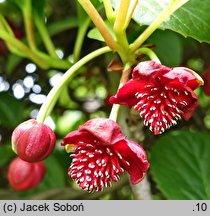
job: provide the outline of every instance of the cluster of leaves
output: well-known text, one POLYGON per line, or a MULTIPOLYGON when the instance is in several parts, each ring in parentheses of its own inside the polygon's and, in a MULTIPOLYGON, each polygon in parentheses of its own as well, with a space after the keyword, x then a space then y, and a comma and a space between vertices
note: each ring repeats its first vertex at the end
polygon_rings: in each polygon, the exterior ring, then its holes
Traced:
MULTIPOLYGON (((70 163, 69 157, 59 146, 59 140, 70 131, 77 129, 79 125, 91 118, 107 116, 110 110, 110 106, 107 102, 107 97, 112 94, 116 88, 119 77, 118 73, 107 73, 106 68, 112 57, 108 55, 88 64, 66 87, 61 94, 51 117, 56 125, 55 131, 58 138, 57 146, 53 154, 46 160, 47 174, 42 184, 34 190, 19 193, 9 188, 6 177, 8 164, 15 156, 10 147, 10 139, 13 128, 33 113, 39 106, 29 100, 32 89, 27 90, 23 99, 16 99, 13 93, 13 87, 17 80, 23 80, 28 75, 25 71, 25 66, 32 61, 27 59, 8 47, 9 51, 2 53, 0 57, 0 77, 10 84, 10 88, 0 93, 0 185, 1 189, 0 199, 131 199, 135 199, 135 193, 133 193, 126 177, 113 187, 102 192, 90 195, 83 191, 78 192, 78 187, 67 177, 67 170, 70 163)), ((201 88, 196 92, 199 97, 200 105, 189 122, 179 124, 175 129, 157 137, 145 130, 136 113, 130 114, 126 109, 122 109, 119 119, 123 129, 132 139, 143 142, 149 156, 151 167, 148 173, 154 199, 210 199, 210 156, 209 134, 210 124, 210 99, 204 93, 201 88)), ((176 66, 185 65, 196 71, 202 76, 204 69, 209 67, 210 57, 210 37, 208 32, 210 19, 208 0, 191 0, 161 25, 161 30, 157 30, 145 43, 155 45, 155 51, 163 64, 170 66, 176 66)), ((101 42, 92 39, 102 40, 99 34, 93 27, 89 18, 76 1, 72 4, 65 0, 60 1, 56 0, 50 1, 34 1, 33 4, 37 2, 42 3, 34 7, 36 12, 41 11, 40 17, 46 16, 47 22, 47 29, 56 47, 62 50, 65 59, 72 57, 72 52, 76 59, 101 45, 101 42), (88 35, 91 39, 83 35, 83 47, 75 48, 74 43, 78 32, 91 30, 88 35), (86 23, 83 30, 80 23, 86 23)), ((155 18, 170 1, 142 0, 138 4, 133 16, 134 22, 129 26, 128 33, 130 42, 140 34, 145 29, 145 25, 150 25, 155 18)), ((60 62, 56 65, 49 65, 47 69, 39 67, 33 74, 34 82, 41 86, 41 93, 46 95, 51 88, 49 81, 53 76, 64 72, 60 62)), ((0 5, 0 13, 4 15, 6 10, 8 16, 19 28, 24 35, 23 42, 26 38, 22 15, 16 4, 18 1, 11 0, 0 5)), ((42 36, 36 34, 36 43, 41 51, 45 53, 45 47, 42 36)), ((97 9, 101 8, 100 1, 93 1, 97 9)), ((2 82, 0 78, 0 91, 2 82)), ((66 65, 66 70, 71 64, 66 65)), ((113 5, 118 2, 114 0, 113 5)))

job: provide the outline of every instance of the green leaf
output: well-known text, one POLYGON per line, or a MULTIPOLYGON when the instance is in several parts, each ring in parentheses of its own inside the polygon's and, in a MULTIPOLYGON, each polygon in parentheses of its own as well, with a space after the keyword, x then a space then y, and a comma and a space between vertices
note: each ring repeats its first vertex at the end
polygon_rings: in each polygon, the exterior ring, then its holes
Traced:
MULTIPOLYGON (((191 37, 201 42, 206 42, 210 43, 210 15, 209 10, 210 12, 210 7, 209 0, 191 0, 177 10, 169 19, 162 23, 161 28, 166 29, 170 29, 181 34, 186 37, 191 37)), ((172 0, 142 0, 138 2, 138 3, 135 11, 133 17, 134 20, 141 25, 150 25, 166 6, 172 0)), ((113 0, 114 4, 116 5, 118 1, 117 0, 113 0)))
POLYGON ((7 93, 0 93, 0 125, 3 125, 11 128, 15 126, 23 120, 24 116, 24 109, 23 105, 20 101, 16 99, 12 96, 7 93))
POLYGON ((183 51, 182 44, 179 35, 178 36, 175 32, 169 31, 162 31, 158 30, 149 38, 147 42, 155 45, 155 49, 154 50, 160 60, 162 64, 172 67, 178 66, 181 64, 183 51))
POLYGON ((187 200, 206 200, 210 199, 210 147, 209 142, 210 138, 210 134, 201 132, 178 131, 174 131, 163 136, 156 142, 151 152, 151 157, 150 161, 151 165, 151 172, 157 184, 157 186, 165 196, 168 199, 172 199, 176 200, 180 199, 187 200))
POLYGON ((97 28, 94 28, 89 31, 87 36, 91 39, 93 39, 104 42, 104 39, 101 34, 97 28))
MULTIPOLYGON (((101 34, 97 28, 95 28, 91 29, 88 33, 88 36, 89 38, 104 42, 105 41, 101 34)), ((115 34, 113 32, 113 28, 111 24, 110 24, 108 20, 106 20, 105 23, 110 31, 111 35, 112 33, 113 38, 115 38, 115 34)))
MULTIPOLYGON (((63 168, 56 157, 53 155, 49 156, 44 162, 46 167, 46 175, 43 181, 42 186, 43 188, 47 188, 64 187, 65 185, 65 174, 63 168)), ((66 170, 66 174, 67 176, 67 172, 66 170)))

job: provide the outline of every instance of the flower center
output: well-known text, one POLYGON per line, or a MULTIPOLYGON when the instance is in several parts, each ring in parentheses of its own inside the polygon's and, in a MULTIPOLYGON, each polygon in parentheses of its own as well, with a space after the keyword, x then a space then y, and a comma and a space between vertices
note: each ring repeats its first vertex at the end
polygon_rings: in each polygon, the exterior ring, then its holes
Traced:
POLYGON ((111 146, 99 145, 98 141, 94 140, 94 144, 87 144, 79 141, 75 154, 71 154, 72 162, 68 172, 69 176, 79 184, 81 188, 90 192, 101 191, 103 187, 107 187, 111 186, 111 181, 117 182, 120 178, 119 179, 119 174, 123 173, 124 169, 120 166, 120 162, 124 163, 122 156, 118 153, 112 150, 111 146))
POLYGON ((154 132, 156 135, 162 133, 173 125, 176 125, 178 120, 181 119, 183 112, 183 108, 188 105, 184 99, 189 93, 186 91, 181 91, 174 88, 164 87, 155 87, 152 85, 146 85, 144 93, 137 92, 135 95, 139 102, 133 108, 140 111, 140 116, 144 118, 144 123, 146 126, 150 125, 150 130, 154 132))

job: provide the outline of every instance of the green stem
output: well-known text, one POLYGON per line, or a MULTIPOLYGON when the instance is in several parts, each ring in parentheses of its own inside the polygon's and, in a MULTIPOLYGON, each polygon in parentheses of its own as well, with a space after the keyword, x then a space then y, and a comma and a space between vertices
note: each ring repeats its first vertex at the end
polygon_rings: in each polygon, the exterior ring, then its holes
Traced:
POLYGON ((108 19, 110 23, 113 23, 115 18, 115 11, 114 13, 113 8, 110 0, 103 0, 104 7, 107 19, 108 19))
POLYGON ((124 31, 120 31, 122 32, 116 33, 116 35, 117 47, 117 51, 120 56, 121 59, 124 64, 128 63, 132 63, 135 62, 135 56, 133 52, 130 52, 129 44, 128 44, 126 32, 124 31))
POLYGON ((120 105, 118 104, 113 104, 109 117, 109 119, 110 119, 116 122, 117 120, 118 115, 120 107, 120 105))
POLYGON ((117 12, 116 19, 114 25, 114 31, 117 35, 118 34, 125 30, 125 26, 126 18, 128 10, 130 4, 130 0, 121 0, 120 3, 118 10, 117 8, 117 12))
POLYGON ((142 47, 144 48, 139 48, 141 49, 137 50, 135 54, 140 55, 138 54, 143 54, 147 55, 150 59, 159 63, 161 63, 159 59, 155 53, 150 49, 145 47, 146 48, 142 47))
POLYGON ((0 38, 2 38, 5 42, 10 44, 10 45, 15 47, 19 52, 20 55, 20 53, 25 57, 26 57, 30 59, 40 66, 41 68, 46 69, 49 67, 49 63, 44 60, 39 56, 35 54, 35 53, 19 40, 14 37, 3 31, 0 31, 0 38))
POLYGON ((26 2, 25 0, 25 7, 22 7, 22 9, 24 21, 26 33, 27 38, 29 46, 31 47, 29 48, 36 49, 34 34, 33 28, 32 17, 31 18, 32 11, 31 4, 31 0, 27 0, 26 2))
POLYGON ((51 56, 55 58, 58 58, 57 53, 56 55, 54 44, 52 42, 51 38, 49 36, 46 26, 43 21, 38 15, 39 14, 35 15, 35 20, 34 18, 36 26, 40 34, 45 46, 47 50, 50 55, 51 56))
POLYGON ((133 0, 130 5, 127 13, 125 24, 125 28, 127 28, 129 24, 132 17, 134 11, 138 2, 138 0, 133 0))
MULTIPOLYGON (((37 50, 32 50, 19 40, 9 34, 2 29, 0 32, 0 38, 4 40, 7 45, 9 45, 9 47, 8 47, 11 51, 12 52, 17 54, 18 55, 23 56, 30 59, 39 66, 44 69, 49 69, 47 68, 52 67, 62 69, 66 69, 70 67, 71 65, 71 63, 67 60, 60 59, 56 57, 56 58, 51 57, 37 50)), ((1 26, 1 21, 0 23, 0 28, 1 26)))
POLYGON ((48 58, 48 61, 50 65, 50 67, 60 69, 65 70, 72 66, 72 62, 71 64, 68 60, 56 58, 49 57, 51 58, 48 58))
POLYGON ((9 35, 14 36, 15 36, 11 28, 5 18, 0 14, 0 27, 2 32, 2 30, 8 33, 9 35))
POLYGON ((131 63, 135 62, 135 57, 134 52, 131 52, 127 38, 126 31, 126 21, 127 15, 129 8, 130 4, 130 0, 121 0, 120 3, 120 4, 117 10, 116 18, 113 29, 114 31, 115 32, 117 45, 118 45, 116 50, 120 56, 121 59, 124 64, 129 63, 133 64, 131 63))
POLYGON ((99 14, 95 8, 92 4, 91 1, 87 0, 78 0, 81 5, 86 12, 89 16, 93 22, 100 32, 106 43, 113 51, 115 51, 117 46, 116 41, 115 43, 114 39, 109 31, 109 30, 106 25, 102 18, 99 14))
POLYGON ((168 18, 179 8, 184 4, 190 0, 174 0, 170 2, 162 12, 148 28, 130 45, 130 47, 133 51, 137 50, 152 33, 168 18))
POLYGON ((81 26, 80 24, 78 31, 75 44, 74 48, 73 53, 74 62, 77 62, 79 60, 82 47, 82 46, 85 36, 86 33, 89 25, 90 24, 90 20, 88 17, 82 24, 81 26))
MULTIPOLYGON (((120 81, 118 89, 119 89, 128 81, 131 70, 131 66, 128 64, 126 64, 123 71, 120 81)), ((113 121, 117 121, 117 119, 119 111, 120 105, 118 104, 113 104, 112 109, 110 113, 109 119, 112 119, 113 121)))
POLYGON ((45 101, 42 105, 37 116, 37 121, 41 123, 42 121, 43 123, 45 119, 49 114, 53 108, 57 100, 60 93, 65 85, 74 74, 75 76, 75 72, 85 64, 98 56, 111 51, 112 50, 108 47, 103 47, 91 53, 84 57, 76 63, 68 70, 66 72, 63 76, 61 81, 56 84, 49 93, 45 101))

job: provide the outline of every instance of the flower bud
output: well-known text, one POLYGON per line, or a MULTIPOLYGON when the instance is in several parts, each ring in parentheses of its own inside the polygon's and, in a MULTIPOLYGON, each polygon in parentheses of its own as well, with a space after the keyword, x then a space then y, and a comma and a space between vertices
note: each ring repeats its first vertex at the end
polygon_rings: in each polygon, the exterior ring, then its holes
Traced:
POLYGON ((8 172, 8 179, 10 186, 16 190, 21 191, 32 189, 36 187, 43 179, 45 175, 46 170, 43 162, 30 163, 22 160, 19 158, 15 158, 10 164, 8 172))
POLYGON ((24 122, 17 126, 13 132, 12 137, 12 147, 15 153, 17 153, 19 157, 23 160, 30 162, 36 162, 44 160, 47 157, 51 154, 54 149, 56 140, 56 137, 53 131, 46 125, 42 123, 38 123, 35 119, 31 119, 29 120, 24 122))

